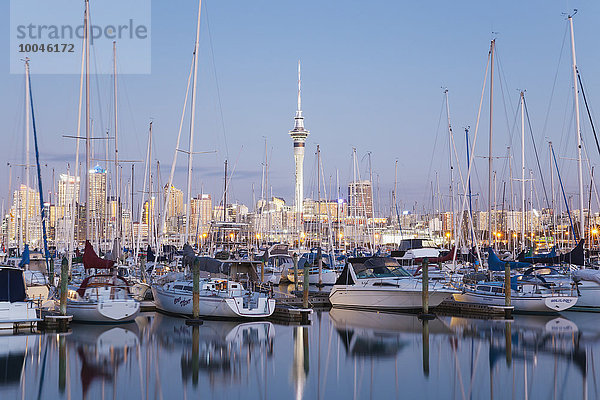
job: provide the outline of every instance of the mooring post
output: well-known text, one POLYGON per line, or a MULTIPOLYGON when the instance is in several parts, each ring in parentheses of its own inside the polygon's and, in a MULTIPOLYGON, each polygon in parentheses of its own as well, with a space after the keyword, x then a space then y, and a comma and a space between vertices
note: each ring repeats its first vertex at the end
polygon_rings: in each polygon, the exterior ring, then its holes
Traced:
POLYGON ((422 263, 422 302, 423 314, 429 314, 429 306, 428 273, 428 260, 429 259, 425 258, 422 263))
POLYGON ((510 318, 511 312, 510 308, 511 306, 511 288, 510 267, 510 263, 506 261, 505 266, 505 278, 504 282, 505 302, 505 307, 506 305, 505 314, 506 318, 510 318))
POLYGON ((68 266, 68 259, 65 257, 63 257, 61 264, 60 288, 60 316, 66 316, 67 310, 66 311, 67 302, 68 280, 69 267, 68 266))
POLYGON ((193 292, 193 298, 192 300, 193 304, 192 315, 192 319, 187 319, 186 322, 187 325, 201 325, 202 321, 199 317, 200 313, 199 306, 199 291, 200 287, 199 278, 199 260, 195 259, 192 265, 193 292))
POLYGON ((297 293, 298 289, 298 254, 296 253, 293 254, 294 270, 294 282, 295 290, 297 293))
POLYGON ((261 283, 264 283, 265 267, 265 262, 263 259, 261 262, 261 275, 260 277, 261 283))
POLYGON ((308 262, 305 262, 304 266, 303 289, 303 308, 308 308, 308 304, 309 284, 309 267, 308 262))

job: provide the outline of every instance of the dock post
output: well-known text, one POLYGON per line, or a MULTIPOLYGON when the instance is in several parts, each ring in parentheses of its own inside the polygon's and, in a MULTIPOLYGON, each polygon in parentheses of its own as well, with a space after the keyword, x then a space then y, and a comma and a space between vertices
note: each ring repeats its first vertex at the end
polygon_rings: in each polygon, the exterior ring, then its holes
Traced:
POLYGON ((318 285, 316 285, 320 288, 323 287, 322 278, 322 268, 323 264, 322 259, 322 254, 320 246, 318 250, 318 256, 317 254, 318 262, 317 260, 318 266, 318 285))
POLYGON ((261 262, 261 274, 260 279, 261 283, 264 283, 265 266, 265 262, 263 259, 261 262))
POLYGON ((294 282, 295 290, 297 293, 298 289, 298 254, 296 253, 293 254, 294 270, 294 282))
POLYGON ((67 302, 68 280, 69 267, 68 266, 68 259, 64 256, 61 263, 60 293, 60 316, 66 316, 67 310, 66 311, 67 302))
POLYGON ((511 315, 511 311, 512 310, 508 309, 511 305, 511 288, 510 267, 510 263, 506 261, 505 266, 505 280, 504 284, 505 300, 505 306, 508 308, 505 311, 505 317, 509 319, 511 315))
POLYGON ((423 314, 429 314, 429 294, 428 285, 429 281, 428 276, 428 261, 426 257, 422 263, 422 300, 423 314))
POLYGON ((423 320, 430 320, 435 319, 435 315, 430 313, 429 312, 429 290, 428 263, 428 259, 424 258, 422 262, 421 271, 422 269, 422 313, 418 317, 423 320))
POLYGON ((192 265, 193 287, 193 300, 192 319, 186 319, 186 325, 191 325, 193 326, 202 325, 202 321, 199 317, 199 271, 199 260, 195 259, 192 265))
POLYGON ((307 261, 304 265, 303 289, 303 308, 308 308, 308 304, 309 284, 309 267, 307 261))

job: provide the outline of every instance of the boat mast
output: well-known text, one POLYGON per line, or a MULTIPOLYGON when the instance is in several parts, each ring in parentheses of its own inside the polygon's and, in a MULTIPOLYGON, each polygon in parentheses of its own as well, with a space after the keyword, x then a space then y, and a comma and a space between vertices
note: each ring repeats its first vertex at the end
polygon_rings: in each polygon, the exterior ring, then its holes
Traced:
POLYGON ((196 37, 194 51, 194 75, 193 79, 191 112, 190 125, 190 130, 188 160, 187 192, 186 195, 186 229, 185 242, 189 242, 191 222, 190 224, 191 194, 192 173, 193 151, 194 128, 195 120, 196 95, 198 62, 198 55, 200 28, 200 20, 201 16, 202 0, 199 0, 196 37))
POLYGON ((493 141, 493 99, 494 63, 495 43, 495 39, 492 39, 490 47, 490 110, 489 133, 489 142, 488 165, 488 241, 488 245, 492 247, 492 234, 491 230, 492 212, 492 185, 493 163, 492 153, 493 141))
POLYGON ((449 156, 450 178, 450 184, 449 191, 451 207, 452 235, 456 243, 457 239, 456 236, 457 232, 456 231, 455 210, 453 188, 454 183, 453 178, 453 158, 452 154, 453 140, 453 133, 451 125, 449 106, 448 90, 446 88, 444 91, 446 103, 447 119, 449 137, 448 141, 449 145, 449 156))
POLYGON ((521 193, 522 197, 521 210, 522 208, 521 217, 521 250, 525 248, 525 202, 526 204, 525 195, 525 153, 524 149, 525 143, 525 137, 524 114, 524 93, 522 90, 520 93, 521 119, 521 160, 522 164, 521 183, 521 193))
POLYGON ((88 241, 91 237, 90 207, 89 200, 90 185, 89 174, 91 157, 90 150, 90 132, 91 134, 90 125, 90 82, 89 78, 90 68, 90 60, 89 21, 89 0, 85 0, 84 38, 86 51, 85 64, 86 71, 85 76, 86 83, 85 87, 86 95, 86 120, 85 124, 86 142, 86 172, 85 185, 86 189, 85 198, 86 237, 88 241))
POLYGON ((115 226, 116 238, 119 242, 119 248, 118 252, 120 256, 121 225, 120 188, 119 169, 118 146, 117 104, 117 70, 116 47, 116 41, 113 41, 113 67, 114 89, 114 123, 115 157, 114 163, 115 183, 116 188, 115 191, 116 197, 115 214, 115 226))
POLYGON ((318 281, 319 285, 322 285, 322 259, 321 261, 322 254, 321 247, 322 243, 322 239, 321 208, 321 200, 320 189, 321 185, 320 174, 320 145, 317 144, 317 193, 318 191, 317 198, 318 196, 317 204, 318 232, 317 230, 318 249, 318 253, 320 256, 318 262, 318 281))
POLYGON ((29 214, 30 204, 29 200, 30 196, 30 173, 29 169, 30 165, 30 111, 29 107, 30 101, 29 62, 30 59, 26 58, 25 63, 25 91, 26 89, 25 98, 26 118, 25 122, 26 128, 26 150, 25 171, 26 179, 25 202, 25 232, 23 245, 29 244, 29 214))
POLYGON ((584 238, 585 231, 584 204, 583 178, 582 167, 582 147, 580 125, 579 105, 577 81, 577 68, 575 46, 574 37, 573 22, 572 17, 577 11, 576 9, 574 14, 568 16, 570 27, 572 61, 573 83, 576 129, 578 152, 578 171, 580 218, 580 239, 584 238))

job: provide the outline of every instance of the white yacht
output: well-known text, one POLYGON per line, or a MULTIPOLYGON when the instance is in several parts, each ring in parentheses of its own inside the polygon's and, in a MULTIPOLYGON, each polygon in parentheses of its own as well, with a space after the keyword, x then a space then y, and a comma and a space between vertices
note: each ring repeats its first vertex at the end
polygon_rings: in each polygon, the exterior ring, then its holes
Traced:
MULTIPOLYGON (((232 318, 263 318, 271 316, 275 309, 275 299, 264 293, 246 290, 240 282, 235 282, 227 279, 209 278, 200 279, 199 304, 200 315, 207 317, 232 318)), ((179 280, 152 287, 154 300, 158 309, 172 314, 193 315, 193 280, 187 280, 179 280)))
MULTIPOLYGON (((84 279, 78 289, 71 288, 68 292, 67 305, 67 314, 73 315, 73 320, 81 322, 102 323, 120 323, 131 322, 138 316, 140 309, 140 303, 133 299, 129 289, 130 287, 127 281, 117 276, 111 275, 93 275, 84 279)), ((60 305, 57 299, 57 307, 60 305)))
POLYGON ((5 329, 14 329, 22 326, 33 327, 37 326, 37 322, 42 321, 38 317, 34 302, 26 300, 26 292, 22 269, 10 267, 0 267, 0 330, 5 329))
MULTIPOLYGON (((413 276, 401 267, 396 259, 386 257, 373 257, 365 259, 350 259, 330 292, 329 299, 334 307, 349 307, 382 310, 414 310, 422 308, 422 280, 413 276)), ((448 288, 439 282, 429 281, 429 307, 436 307, 445 300, 450 299, 456 291, 448 288)))
MULTIPOLYGON (((551 289, 546 285, 537 281, 519 279, 523 277, 523 275, 512 277, 511 288, 511 304, 514 308, 514 312, 537 313, 554 313, 566 310, 572 307, 577 303, 578 299, 576 294, 571 294, 570 290, 565 291, 551 289)), ((460 302, 482 304, 490 306, 505 306, 505 293, 504 282, 495 281, 491 282, 482 281, 474 284, 463 284, 461 293, 454 294, 454 300, 460 302)))

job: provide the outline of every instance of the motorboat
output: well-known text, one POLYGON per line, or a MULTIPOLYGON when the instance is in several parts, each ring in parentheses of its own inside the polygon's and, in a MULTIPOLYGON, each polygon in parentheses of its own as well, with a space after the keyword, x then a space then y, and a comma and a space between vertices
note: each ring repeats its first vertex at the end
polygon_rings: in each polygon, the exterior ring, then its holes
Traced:
MULTIPOLYGON (((525 275, 520 275, 511 277, 511 304, 514 308, 514 312, 535 313, 554 313, 563 311, 572 307, 577 303, 578 297, 570 291, 558 290, 554 290, 548 285, 538 280, 530 279, 523 279, 525 275)), ((504 282, 498 281, 480 281, 476 283, 463 284, 461 288, 463 292, 454 294, 454 300, 458 302, 480 304, 491 306, 505 306, 505 287, 504 282)))
MULTIPOLYGON (((240 282, 235 282, 227 279, 209 278, 204 278, 199 280, 199 315, 207 317, 230 318, 266 318, 273 314, 275 307, 275 299, 264 293, 256 291, 246 290, 240 282)), ((155 303, 158 309, 168 313, 185 315, 189 316, 193 314, 193 283, 191 279, 169 282, 161 286, 152 286, 155 303)))
MULTIPOLYGON (((132 297, 130 290, 131 285, 127 280, 115 274, 105 273, 92 275, 85 277, 78 288, 70 287, 67 296, 67 313, 73 316, 73 321, 96 323, 117 323, 132 322, 140 312, 140 303, 132 297)), ((86 242, 83 260, 85 271, 96 270, 110 270, 115 262, 101 259, 97 256, 90 243, 86 242)))
POLYGON ((22 327, 34 328, 42 320, 38 318, 37 310, 33 301, 26 298, 26 292, 25 283, 22 269, 4 266, 0 268, 0 330, 5 329, 16 329, 22 327))
MULTIPOLYGON (((415 277, 405 270, 393 257, 371 257, 366 259, 362 258, 350 259, 330 292, 329 299, 333 307, 345 307, 382 310, 412 310, 421 309, 423 305, 422 300, 422 279, 415 277)), ((428 286, 429 300, 429 307, 436 307, 444 301, 451 298, 456 291, 446 286, 440 282, 430 281, 428 286)))

